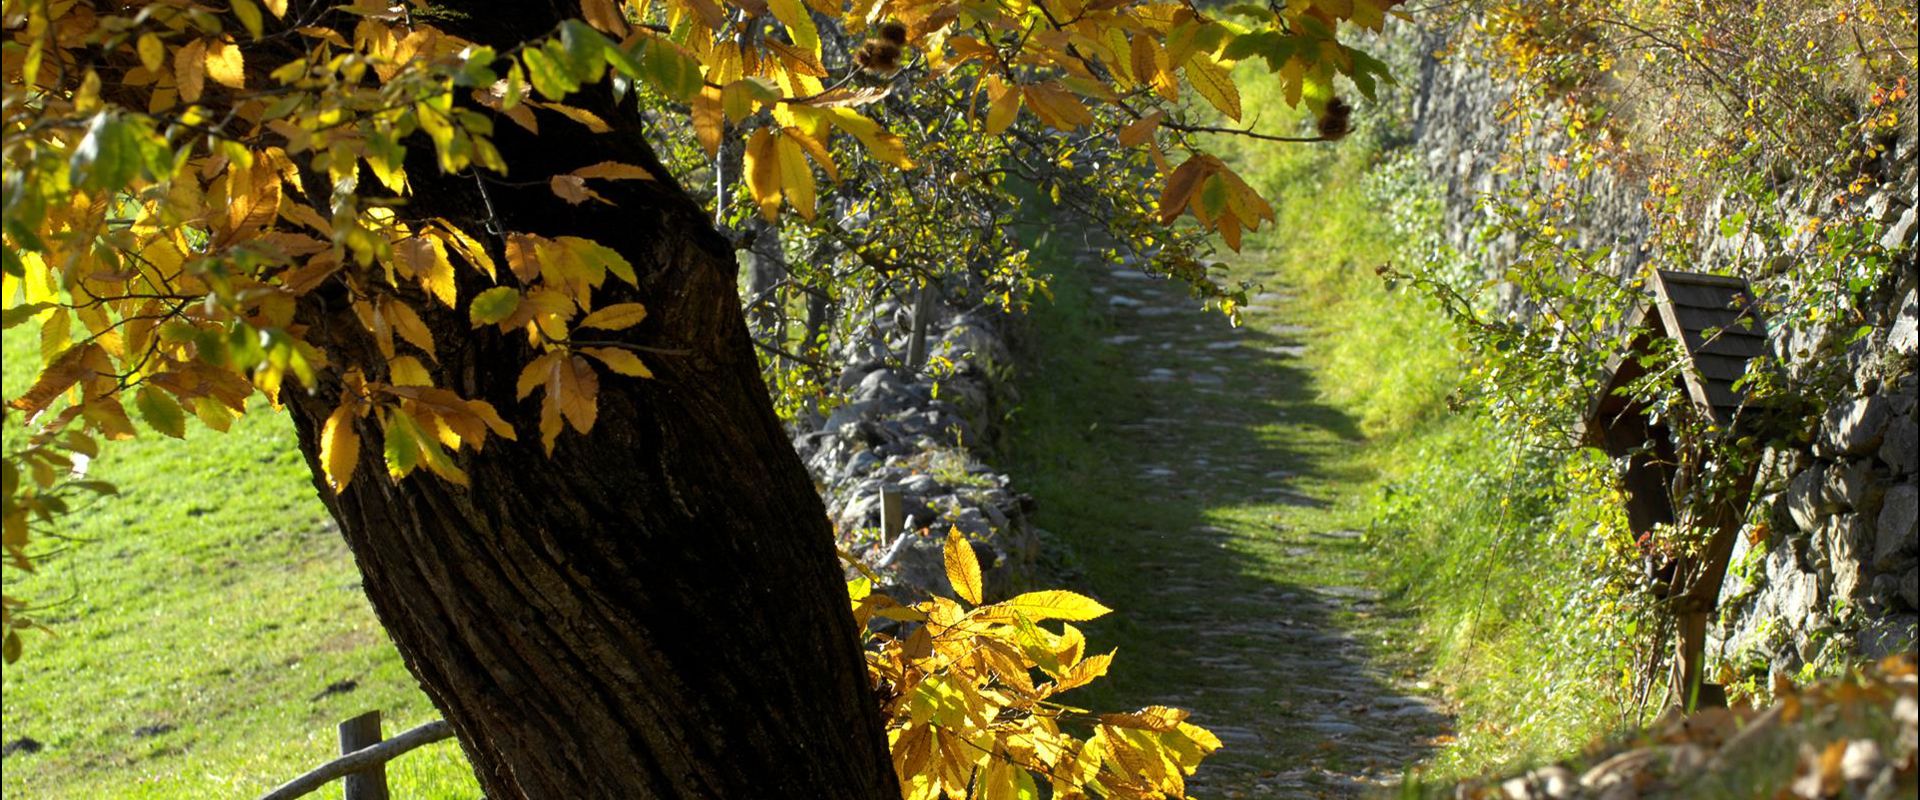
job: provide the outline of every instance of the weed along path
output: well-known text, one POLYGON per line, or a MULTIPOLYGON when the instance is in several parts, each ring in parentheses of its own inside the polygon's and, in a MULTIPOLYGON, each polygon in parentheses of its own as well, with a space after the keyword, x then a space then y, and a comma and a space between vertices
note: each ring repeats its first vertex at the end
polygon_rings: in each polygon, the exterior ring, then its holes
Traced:
POLYGON ((1181 287, 1126 269, 1087 265, 1056 278, 1056 304, 1035 310, 1015 450, 1016 478, 1040 499, 1040 524, 1072 547, 1080 582, 1118 612, 1089 630, 1090 647, 1120 649, 1107 686, 1083 700, 1098 707, 1181 706, 1225 743, 1192 780, 1195 793, 1207 797, 1337 797, 1378 792, 1424 756, 1449 722, 1402 645, 1410 622, 1387 613, 1368 581, 1358 514, 1340 500, 1368 477, 1357 451, 1362 437, 1351 419, 1316 400, 1316 377, 1303 363, 1307 331, 1284 323, 1284 295, 1260 294, 1238 330, 1216 313, 1202 313, 1181 287))

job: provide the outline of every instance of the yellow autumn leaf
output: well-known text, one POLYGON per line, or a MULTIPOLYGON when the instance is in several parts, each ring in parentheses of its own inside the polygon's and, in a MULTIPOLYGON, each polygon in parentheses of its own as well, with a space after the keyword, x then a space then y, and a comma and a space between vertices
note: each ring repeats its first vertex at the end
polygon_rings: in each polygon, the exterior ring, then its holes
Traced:
POLYGON ((1127 147, 1135 147, 1149 140, 1165 118, 1165 112, 1161 110, 1156 110, 1147 114, 1124 128, 1118 133, 1117 138, 1121 145, 1127 147))
POLYGON ((540 269, 539 253, 544 239, 536 235, 515 233, 506 236, 505 251, 509 268, 516 278, 524 284, 529 284, 539 275, 540 269))
POLYGON ((617 373, 634 377, 653 378, 653 373, 636 355, 625 349, 606 347, 581 347, 581 352, 599 360, 610 369, 617 373))
POLYGON ((608 330, 621 330, 632 327, 645 319, 647 315, 645 305, 638 303, 622 303, 604 307, 591 313, 580 322, 580 327, 608 330))
POLYGON ((776 152, 779 168, 782 191, 787 199, 801 216, 809 221, 814 219, 816 208, 816 189, 812 170, 800 145, 791 136, 781 133, 776 140, 776 152))
POLYGON ((379 308, 380 316, 406 341, 423 351, 431 358, 437 359, 434 340, 426 325, 417 312, 404 302, 382 296, 379 308))
POLYGON ((1178 217, 1187 206, 1201 181, 1208 173, 1208 162, 1204 159, 1196 156, 1183 163, 1169 176, 1168 181, 1159 201, 1159 210, 1160 220, 1163 224, 1171 222, 1178 217))
POLYGON ((944 558, 946 574, 956 593, 970 604, 980 605, 983 594, 981 569, 972 546, 957 528, 950 529, 944 548, 944 558))
POLYGON ((556 175, 549 179, 549 189, 557 196, 573 205, 578 205, 590 199, 603 203, 612 204, 609 200, 586 186, 584 178, 576 175, 556 175))
POLYGON ((143 67, 149 71, 157 74, 165 66, 166 54, 166 48, 158 36, 151 32, 145 32, 138 38, 136 48, 143 67))
POLYGON ((204 92, 205 79, 207 74, 206 57, 206 43, 202 40, 196 40, 177 49, 174 54, 174 66, 176 87, 182 101, 191 104, 199 101, 204 92))
POLYGON ((1240 120, 1242 112, 1241 101, 1238 89, 1226 68, 1207 54, 1196 52, 1187 62, 1185 71, 1190 84, 1212 105, 1224 115, 1235 121, 1240 120))
POLYGON ((404 272, 411 273, 425 291, 444 305, 454 308, 457 298, 457 290, 454 266, 449 259, 444 243, 438 237, 426 236, 414 236, 393 244, 395 257, 404 272))
POLYGON ((1017 89, 1008 85, 997 76, 989 76, 986 80, 986 90, 988 94, 989 104, 985 122, 985 132, 990 135, 998 135, 1011 126, 1017 117, 1020 108, 1022 95, 1017 89))
POLYGON ((244 58, 238 46, 230 40, 222 39, 211 43, 207 47, 204 59, 206 76, 229 88, 244 89, 244 58))
POLYGON ((390 360, 388 366, 390 383, 395 386, 432 386, 433 382, 429 371, 418 359, 411 356, 399 356, 390 360))
POLYGON ((320 461, 330 488, 337 493, 343 491, 352 478, 358 459, 360 443, 358 434, 354 427, 352 406, 344 403, 332 413, 324 424, 321 439, 320 461))
POLYGON ((516 390, 516 399, 523 399, 545 383, 552 365, 562 354, 558 351, 552 351, 536 358, 525 366, 517 379, 516 390))
POLYGON ((1023 594, 1002 602, 983 608, 981 616, 988 618, 1012 618, 1016 613, 1032 621, 1055 619, 1073 621, 1085 621, 1095 619, 1110 613, 1111 609, 1081 594, 1064 590, 1043 590, 1023 594))
POLYGON ((607 133, 612 131, 612 127, 596 114, 586 110, 558 103, 537 103, 539 107, 556 112, 586 127, 593 133, 607 133))
POLYGON ((1190 712, 1184 709, 1156 705, 1142 708, 1136 712, 1104 714, 1100 715, 1100 722, 1114 726, 1159 731, 1177 730, 1179 724, 1190 716, 1190 712))
POLYGON ((836 166, 824 141, 801 126, 788 126, 781 129, 783 134, 798 144, 814 162, 824 170, 830 182, 835 182, 839 180, 836 166))
POLYGON ((1136 33, 1131 37, 1128 56, 1128 65, 1136 82, 1143 84, 1151 83, 1160 71, 1160 66, 1164 59, 1158 44, 1150 34, 1136 33))
POLYGON ((873 156, 893 164, 900 169, 909 170, 914 168, 914 163, 907 155, 904 141, 898 136, 886 130, 873 120, 861 115, 853 109, 841 107, 826 110, 828 120, 835 126, 859 139, 873 156))
POLYGON ((771 222, 777 218, 779 205, 782 199, 777 147, 772 134, 765 129, 758 129, 751 135, 743 159, 743 169, 751 194, 759 206, 763 217, 771 222))
POLYGON ((724 127, 724 119, 720 90, 710 87, 705 87, 691 100, 691 118, 696 136, 709 158, 716 156, 723 137, 724 127))
POLYGON ((558 361, 554 372, 558 382, 549 382, 549 391, 557 394, 560 409, 569 425, 578 433, 585 434, 590 432, 597 418, 598 376, 587 361, 579 356, 571 356, 558 361))
POLYGON ((643 167, 612 161, 603 161, 596 164, 574 170, 571 174, 581 178, 591 178, 615 180, 641 180, 652 181, 656 179, 654 175, 643 167))
POLYGON ((1093 122, 1092 115, 1079 98, 1055 81, 1025 86, 1022 90, 1028 107, 1047 125, 1061 131, 1070 131, 1093 122))

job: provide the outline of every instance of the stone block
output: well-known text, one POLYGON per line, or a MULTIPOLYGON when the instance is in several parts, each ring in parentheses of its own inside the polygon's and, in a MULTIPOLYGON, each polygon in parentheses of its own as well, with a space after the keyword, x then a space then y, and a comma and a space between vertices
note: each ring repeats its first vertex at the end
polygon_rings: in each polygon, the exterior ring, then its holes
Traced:
POLYGON ((1882 482, 1877 480, 1870 460, 1863 459, 1832 464, 1825 472, 1822 490, 1826 506, 1836 511, 1845 510, 1856 510, 1870 513, 1877 512, 1881 494, 1885 491, 1882 482))
POLYGON ((1915 208, 1908 207, 1898 220, 1887 228, 1881 241, 1882 246, 1889 250, 1913 247, 1913 240, 1917 220, 1915 208))
MULTIPOLYGON (((1920 347, 1920 300, 1916 300, 1916 290, 1909 290, 1898 308, 1894 321, 1889 327, 1887 337, 1887 346, 1896 352, 1908 356, 1913 356, 1920 347)), ((1906 218, 1911 219, 1915 211, 1908 209, 1906 218)))
POLYGON ((1871 577, 1871 569, 1867 562, 1873 558, 1871 522, 1863 514, 1843 513, 1827 519, 1816 539, 1821 558, 1832 578, 1831 590, 1834 597, 1857 601, 1865 596, 1871 577))
POLYGON ((1889 424, 1877 454, 1879 459, 1896 475, 1912 475, 1920 471, 1920 424, 1910 415, 1902 415, 1893 419, 1889 424))
POLYGON ((1770 589, 1783 626, 1789 629, 1796 630, 1804 628, 1817 614, 1821 603, 1820 580, 1813 573, 1802 571, 1792 561, 1791 557, 1778 561, 1770 556, 1769 567, 1770 589))
POLYGON ((1864 455, 1875 451, 1881 444, 1891 415, 1886 400, 1877 394, 1836 403, 1827 413, 1823 419, 1815 447, 1818 454, 1829 458, 1864 455))
POLYGON ((1911 482, 1891 487, 1886 493, 1875 525, 1874 564, 1881 569, 1889 569, 1916 553, 1916 538, 1920 533, 1920 488, 1911 482))
POLYGON ((1818 529, 1821 519, 1831 514, 1834 508, 1828 503, 1824 486, 1826 470, 1818 465, 1798 472, 1790 481, 1784 495, 1784 501, 1795 527, 1802 531, 1813 531, 1818 529))

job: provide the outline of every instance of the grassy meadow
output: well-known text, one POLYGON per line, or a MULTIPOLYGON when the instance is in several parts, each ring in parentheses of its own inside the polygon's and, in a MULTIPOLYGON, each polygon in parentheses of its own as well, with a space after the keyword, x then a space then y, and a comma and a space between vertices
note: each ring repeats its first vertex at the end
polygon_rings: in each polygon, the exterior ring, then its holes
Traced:
MULTIPOLYGON (((67 519, 38 575, 7 571, 7 593, 29 601, 53 634, 28 633, 24 658, 4 670, 4 739, 10 743, 30 738, 42 749, 17 748, 4 761, 4 795, 10 798, 195 798, 257 795, 337 754, 335 723, 368 710, 381 710, 388 735, 437 716, 402 664, 361 592, 352 559, 321 505, 285 415, 261 404, 224 435, 192 424, 184 442, 150 432, 105 448, 88 473, 117 484, 120 494, 80 509, 67 519)), ((394 761, 388 772, 403 797, 471 798, 479 795, 457 746, 445 741, 394 761)), ((37 344, 23 325, 5 336, 5 393, 10 398, 24 391, 38 362, 37 344)))

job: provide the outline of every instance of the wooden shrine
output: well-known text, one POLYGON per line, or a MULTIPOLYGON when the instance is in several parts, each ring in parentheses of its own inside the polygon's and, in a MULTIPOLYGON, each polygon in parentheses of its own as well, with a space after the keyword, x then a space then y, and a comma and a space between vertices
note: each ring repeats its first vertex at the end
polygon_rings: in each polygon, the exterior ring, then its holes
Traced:
POLYGON ((1676 439, 1673 414, 1692 413, 1721 438, 1746 429, 1752 420, 1743 391, 1734 385, 1745 373, 1751 360, 1769 353, 1767 335, 1746 281, 1730 277, 1659 270, 1647 279, 1649 297, 1628 316, 1622 351, 1611 359, 1600 391, 1583 418, 1582 434, 1587 444, 1604 449, 1613 458, 1626 460, 1625 485, 1629 523, 1637 540, 1660 525, 1681 525, 1705 531, 1709 539, 1699 555, 1668 560, 1648 553, 1649 589, 1668 604, 1678 623, 1673 700, 1684 705, 1725 705, 1724 691, 1701 680, 1706 627, 1717 606, 1720 589, 1736 539, 1743 525, 1757 458, 1733 478, 1735 484, 1715 501, 1684 506, 1690 487, 1699 486, 1700 455, 1676 439), (1647 357, 1662 339, 1674 341, 1681 354, 1676 387, 1691 402, 1662 416, 1621 390, 1648 374, 1647 357))

